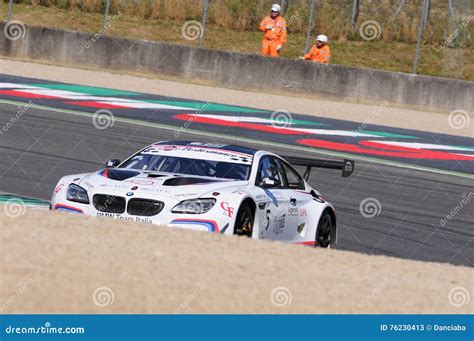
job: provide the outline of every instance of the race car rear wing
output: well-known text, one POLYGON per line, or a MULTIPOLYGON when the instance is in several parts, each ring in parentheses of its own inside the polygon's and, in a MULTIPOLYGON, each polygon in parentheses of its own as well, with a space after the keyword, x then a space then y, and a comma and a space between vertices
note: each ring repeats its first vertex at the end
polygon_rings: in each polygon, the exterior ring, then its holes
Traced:
POLYGON ((346 159, 342 161, 327 160, 315 159, 303 158, 290 156, 288 157, 282 157, 293 166, 303 166, 307 168, 303 176, 305 180, 309 179, 311 171, 313 167, 322 168, 342 170, 342 177, 346 177, 350 176, 353 172, 355 167, 355 161, 346 159))

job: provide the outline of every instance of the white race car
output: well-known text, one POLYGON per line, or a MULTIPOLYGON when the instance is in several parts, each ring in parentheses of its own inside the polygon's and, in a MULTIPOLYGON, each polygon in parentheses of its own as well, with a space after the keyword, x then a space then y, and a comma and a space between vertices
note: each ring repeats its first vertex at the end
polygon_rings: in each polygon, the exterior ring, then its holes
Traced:
POLYGON ((270 152, 231 145, 225 145, 180 141, 153 143, 122 162, 114 159, 107 162, 107 168, 97 172, 65 176, 57 183, 51 202, 51 209, 104 217, 212 232, 228 235, 238 235, 264 239, 279 240, 301 244, 328 247, 336 241, 336 219, 334 207, 322 198, 319 192, 311 187, 290 164, 307 167, 305 175, 307 180, 312 167, 342 169, 342 176, 349 176, 354 168, 354 160, 331 161, 295 158, 282 158, 270 152))

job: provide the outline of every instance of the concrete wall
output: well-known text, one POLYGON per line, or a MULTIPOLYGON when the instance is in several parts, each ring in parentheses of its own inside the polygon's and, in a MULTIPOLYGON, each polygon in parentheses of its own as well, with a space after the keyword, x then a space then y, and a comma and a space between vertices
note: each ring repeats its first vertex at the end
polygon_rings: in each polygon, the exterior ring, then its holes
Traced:
MULTIPOLYGON (((212 50, 148 41, 106 37, 94 39, 94 35, 83 33, 35 27, 27 27, 24 37, 14 41, 6 39, 2 34, 0 41, 0 56, 24 60, 39 60, 61 65, 152 73, 176 77, 183 80, 194 79, 202 79, 224 87, 239 88, 264 88, 272 90, 282 90, 298 94, 318 95, 335 99, 343 99, 360 102, 387 102, 413 107, 438 110, 460 109, 470 111, 474 108, 474 82, 469 82, 442 78, 333 65, 327 66, 299 60, 278 59, 264 58, 260 56, 212 50)), ((3 22, 0 29, 4 30, 3 22)))

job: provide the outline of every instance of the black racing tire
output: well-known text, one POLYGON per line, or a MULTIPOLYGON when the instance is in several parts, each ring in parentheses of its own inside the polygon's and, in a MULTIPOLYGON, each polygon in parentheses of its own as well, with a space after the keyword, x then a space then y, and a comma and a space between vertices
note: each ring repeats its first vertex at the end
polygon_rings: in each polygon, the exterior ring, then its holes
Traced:
POLYGON ((239 209, 237 215, 234 230, 234 234, 239 236, 243 236, 252 237, 254 221, 254 215, 251 208, 248 204, 243 204, 239 209))
POLYGON ((332 218, 331 214, 326 210, 322 214, 318 224, 315 243, 315 247, 329 248, 332 242, 335 235, 335 225, 332 218))

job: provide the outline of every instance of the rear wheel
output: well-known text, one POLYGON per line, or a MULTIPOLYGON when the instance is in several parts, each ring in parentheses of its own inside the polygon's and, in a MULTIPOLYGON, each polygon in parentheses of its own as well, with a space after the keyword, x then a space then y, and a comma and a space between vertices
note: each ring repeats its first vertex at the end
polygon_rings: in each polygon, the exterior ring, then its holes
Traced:
POLYGON ((236 219, 234 230, 235 235, 243 236, 252 237, 254 218, 252 210, 247 204, 243 204, 239 209, 236 219))
POLYGON ((331 216, 328 211, 324 211, 319 221, 316 235, 315 246, 320 247, 327 248, 331 246, 332 238, 335 234, 335 228, 333 220, 331 216))

